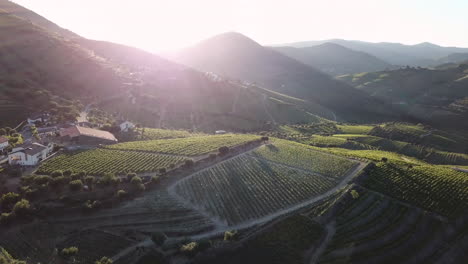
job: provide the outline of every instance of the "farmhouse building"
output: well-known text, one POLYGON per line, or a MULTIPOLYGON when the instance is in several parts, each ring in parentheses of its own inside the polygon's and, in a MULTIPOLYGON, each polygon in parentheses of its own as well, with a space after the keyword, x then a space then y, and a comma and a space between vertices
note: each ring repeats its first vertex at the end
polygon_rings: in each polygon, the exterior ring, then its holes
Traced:
POLYGON ((8 148, 9 143, 8 142, 8 138, 3 136, 0 136, 0 152, 4 150, 7 146, 8 148))
POLYGON ((53 148, 53 143, 47 146, 37 143, 27 143, 14 148, 13 148, 12 152, 8 155, 8 161, 10 165, 32 166, 36 165, 47 157, 51 153, 53 148))
POLYGON ((91 145, 108 144, 112 144, 118 141, 112 133, 105 131, 84 127, 78 126, 73 126, 68 128, 62 129, 60 132, 60 141, 63 143, 68 143, 82 145, 91 145))
POLYGON ((46 123, 49 119, 49 114, 42 113, 38 113, 36 114, 35 114, 30 117, 28 117, 27 122, 31 125, 36 123, 37 122, 41 122, 46 123))
POLYGON ((135 126, 132 122, 128 121, 125 121, 121 122, 119 126, 120 126, 120 130, 123 132, 128 132, 128 130, 135 128, 135 126))

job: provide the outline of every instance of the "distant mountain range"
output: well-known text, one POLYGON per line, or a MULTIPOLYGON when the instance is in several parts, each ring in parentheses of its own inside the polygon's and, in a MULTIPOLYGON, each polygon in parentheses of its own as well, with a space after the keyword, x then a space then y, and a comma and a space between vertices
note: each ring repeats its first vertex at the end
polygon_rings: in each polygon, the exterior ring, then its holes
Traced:
POLYGON ((269 48, 262 46, 251 39, 239 33, 231 32, 218 35, 203 41, 178 53, 173 59, 202 71, 207 71, 231 78, 245 80, 280 93, 299 98, 319 104, 335 111, 336 115, 348 120, 363 120, 376 117, 385 119, 386 114, 390 116, 390 108, 385 108, 384 103, 377 101, 366 94, 338 81, 323 73, 307 65, 269 48))
POLYGON ((378 71, 397 68, 396 67, 376 57, 364 52, 356 51, 334 43, 328 42, 316 46, 299 48, 293 47, 273 47, 273 49, 281 53, 313 67, 333 76, 352 73, 368 72, 373 71, 378 71))
MULTIPOLYGON (((330 40, 314 41, 308 41, 274 45, 276 47, 292 47, 301 48, 318 46, 327 43, 334 43, 355 51, 365 52, 378 58, 390 64, 400 66, 422 66, 420 67, 434 66, 442 63, 439 60, 449 56, 450 60, 458 60, 458 54, 468 53, 468 48, 446 47, 439 46, 431 43, 422 43, 415 45, 406 45, 398 43, 389 43, 385 42, 379 43, 338 39, 328 39, 330 40)), ((444 61, 447 62, 457 62, 455 61, 444 61)))

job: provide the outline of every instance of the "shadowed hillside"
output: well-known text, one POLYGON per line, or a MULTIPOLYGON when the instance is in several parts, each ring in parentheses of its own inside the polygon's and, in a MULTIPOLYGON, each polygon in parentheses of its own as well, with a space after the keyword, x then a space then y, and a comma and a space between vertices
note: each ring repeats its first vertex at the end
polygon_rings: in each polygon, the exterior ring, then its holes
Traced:
POLYGON ((389 69, 391 69, 393 66, 386 62, 376 57, 363 52, 355 51, 333 43, 326 43, 312 47, 297 48, 293 47, 273 47, 273 49, 283 54, 322 71, 333 76, 338 75, 363 72, 379 71, 389 69))

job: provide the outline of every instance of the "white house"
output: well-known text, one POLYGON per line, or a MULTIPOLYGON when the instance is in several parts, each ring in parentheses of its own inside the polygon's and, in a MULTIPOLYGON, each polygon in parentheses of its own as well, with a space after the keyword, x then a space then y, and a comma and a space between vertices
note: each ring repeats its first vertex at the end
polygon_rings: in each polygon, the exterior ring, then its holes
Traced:
POLYGON ((120 126, 121 131, 125 132, 129 132, 127 131, 136 127, 135 126, 132 122, 128 121, 123 121, 125 122, 121 122, 119 126, 120 126))
POLYGON ((8 148, 9 143, 8 142, 8 138, 3 136, 0 136, 0 152, 4 150, 7 146, 8 148))
POLYGON ((43 123, 47 122, 49 118, 49 114, 41 113, 37 113, 39 114, 35 114, 30 117, 28 117, 27 122, 31 125, 36 123, 37 122, 43 122, 43 123))
POLYGON ((47 146, 37 143, 29 143, 13 148, 12 152, 8 156, 8 160, 10 165, 33 166, 37 165, 41 161, 45 159, 51 152, 53 148, 53 144, 48 144, 47 146))

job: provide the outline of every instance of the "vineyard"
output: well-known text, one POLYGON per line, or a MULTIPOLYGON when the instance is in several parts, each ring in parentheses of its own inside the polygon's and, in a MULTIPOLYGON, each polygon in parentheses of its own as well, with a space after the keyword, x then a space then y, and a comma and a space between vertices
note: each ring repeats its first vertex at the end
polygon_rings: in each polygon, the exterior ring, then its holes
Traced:
POLYGON ((307 172, 253 157, 249 155, 242 155, 195 174, 191 177, 181 180, 173 187, 176 193, 195 206, 224 221, 229 225, 239 224, 248 220, 262 217, 311 199, 330 190, 337 184, 336 180, 317 175, 312 172, 307 172))
POLYGON ((259 139, 259 136, 254 135, 234 134, 228 134, 224 135, 220 135, 202 136, 185 138, 161 140, 139 141, 129 142, 105 146, 109 149, 120 150, 127 150, 142 151, 191 156, 196 156, 216 151, 223 146, 231 147, 254 141, 259 139))
POLYGON ((273 144, 262 146, 252 152, 252 156, 268 160, 285 164, 318 173, 329 177, 340 178, 357 165, 357 162, 344 158, 318 151, 308 146, 293 142, 281 140, 275 140, 273 144))
POLYGON ((438 213, 447 217, 454 218, 461 215, 468 210, 468 179, 465 173, 438 166, 416 166, 412 168, 400 167, 386 163, 378 163, 376 167, 370 174, 364 184, 367 187, 395 198, 415 205, 421 208, 438 213))
POLYGON ((431 254, 443 246, 444 242, 439 238, 444 237, 450 241, 455 235, 444 231, 443 223, 419 210, 412 210, 398 202, 386 198, 377 193, 364 191, 359 191, 359 197, 351 200, 336 214, 336 232, 326 249, 319 259, 320 264, 330 263, 434 263, 431 254))
POLYGON ((102 228, 118 231, 122 229, 130 229, 149 233, 159 231, 164 232, 168 235, 184 236, 209 231, 214 228, 213 222, 206 218, 196 211, 186 207, 164 190, 153 190, 140 199, 133 200, 121 206, 103 210, 96 214, 71 218, 65 217, 57 218, 52 221, 52 224, 66 226, 78 226, 82 229, 91 229, 102 228))
POLYGON ((132 245, 134 242, 123 237, 99 230, 85 230, 71 235, 63 242, 58 245, 57 246, 59 250, 70 247, 77 247, 79 250, 76 259, 78 263, 89 264, 93 264, 103 256, 112 257, 120 251, 132 245))
POLYGON ((171 164, 175 165, 184 161, 184 157, 177 157, 165 155, 130 151, 123 151, 103 149, 96 149, 67 154, 63 154, 53 158, 40 166, 37 171, 38 174, 50 174, 56 170, 71 170, 75 172, 79 172, 84 171, 91 175, 102 175, 105 173, 112 173, 119 174, 127 172, 133 172, 137 173, 148 172, 154 172, 161 168, 168 168, 171 164))
MULTIPOLYGON (((304 263, 304 252, 315 243, 319 242, 320 238, 324 235, 324 231, 321 226, 308 218, 300 215, 294 215, 270 227, 267 232, 264 232, 251 240, 247 241, 245 245, 231 255, 222 257, 221 259, 217 259, 217 263, 236 264, 240 263, 249 264, 269 263, 270 264, 300 264, 304 263)), ((209 264, 216 264, 211 262, 209 264)))
POLYGON ((172 130, 166 129, 146 128, 140 128, 136 129, 137 134, 138 132, 137 140, 155 140, 164 139, 181 138, 185 138, 187 137, 203 135, 204 134, 193 134, 187 131, 183 130, 172 130))

